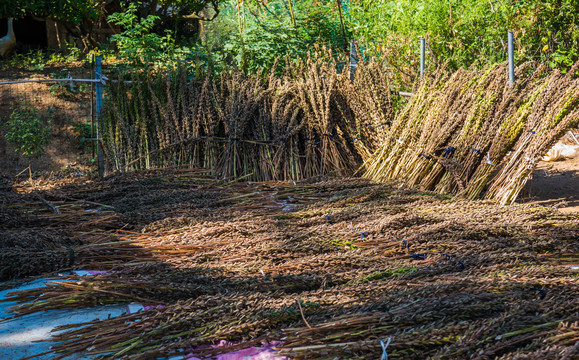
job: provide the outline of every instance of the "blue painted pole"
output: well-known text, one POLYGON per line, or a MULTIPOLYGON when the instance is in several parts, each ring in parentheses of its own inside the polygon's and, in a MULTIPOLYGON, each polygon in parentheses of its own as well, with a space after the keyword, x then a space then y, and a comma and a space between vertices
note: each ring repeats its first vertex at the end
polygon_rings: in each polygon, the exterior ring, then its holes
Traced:
POLYGON ((515 80, 514 69, 514 48, 513 44, 514 40, 514 37, 512 32, 508 32, 508 58, 509 80, 509 85, 511 86, 513 85, 515 80))
POLYGON ((101 57, 96 55, 95 62, 95 80, 100 80, 96 84, 96 91, 95 98, 96 107, 95 105, 96 131, 97 156, 98 170, 99 176, 101 179, 104 175, 104 158, 102 150, 102 146, 100 132, 100 125, 102 117, 103 101, 103 95, 102 72, 101 57))
POLYGON ((354 40, 351 40, 350 47, 350 78, 351 82, 354 82, 357 65, 357 55, 356 51, 355 42, 354 40))
POLYGON ((422 38, 420 40, 420 77, 422 77, 424 76, 425 66, 425 40, 426 39, 422 38))

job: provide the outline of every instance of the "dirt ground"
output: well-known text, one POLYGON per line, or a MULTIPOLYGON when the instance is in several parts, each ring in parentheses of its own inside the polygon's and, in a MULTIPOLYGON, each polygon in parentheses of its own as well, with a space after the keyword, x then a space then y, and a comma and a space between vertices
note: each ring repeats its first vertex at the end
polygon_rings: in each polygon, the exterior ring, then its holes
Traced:
MULTIPOLYGON (((52 125, 51 140, 41 157, 32 161, 32 170, 36 172, 55 172, 69 166, 89 165, 92 156, 90 148, 81 143, 79 131, 74 126, 81 123, 90 123, 91 116, 90 87, 86 85, 74 85, 72 92, 68 83, 29 83, 0 85, 0 175, 12 177, 26 169, 28 165, 28 160, 14 152, 13 147, 6 141, 4 124, 11 113, 11 107, 18 102, 25 101, 32 104, 43 113, 51 112, 52 125)), ((90 78, 90 68, 84 67, 80 64, 61 65, 57 64, 44 67, 43 71, 29 71, 25 69, 0 68, 0 82, 37 79, 66 78, 70 75, 75 78, 90 78)))
POLYGON ((579 158, 550 162, 541 162, 534 171, 532 181, 527 192, 520 196, 520 200, 554 208, 561 212, 579 212, 579 158))

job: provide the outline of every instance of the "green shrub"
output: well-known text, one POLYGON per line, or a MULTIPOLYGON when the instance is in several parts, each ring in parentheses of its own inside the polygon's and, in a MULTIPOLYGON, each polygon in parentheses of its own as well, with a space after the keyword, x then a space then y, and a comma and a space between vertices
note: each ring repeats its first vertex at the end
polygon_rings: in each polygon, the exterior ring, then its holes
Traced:
POLYGON ((77 148, 83 152, 88 152, 92 145, 91 141, 92 133, 92 128, 90 123, 81 122, 73 125, 73 130, 75 137, 78 142, 77 148))
POLYGON ((132 65, 153 65, 163 67, 175 65, 178 62, 184 60, 190 49, 177 46, 172 31, 166 30, 163 36, 156 34, 153 30, 155 23, 159 21, 161 17, 154 15, 149 15, 145 17, 140 17, 138 13, 138 3, 131 3, 124 12, 115 13, 107 17, 108 21, 123 28, 121 33, 113 35, 110 39, 117 45, 119 58, 126 61, 132 65))
POLYGON ((16 152, 26 157, 29 161, 29 173, 31 173, 30 166, 31 160, 39 157, 43 154, 50 139, 51 123, 51 116, 50 112, 46 114, 41 113, 35 106, 26 102, 14 105, 11 114, 6 124, 6 138, 10 144, 14 146, 16 152))

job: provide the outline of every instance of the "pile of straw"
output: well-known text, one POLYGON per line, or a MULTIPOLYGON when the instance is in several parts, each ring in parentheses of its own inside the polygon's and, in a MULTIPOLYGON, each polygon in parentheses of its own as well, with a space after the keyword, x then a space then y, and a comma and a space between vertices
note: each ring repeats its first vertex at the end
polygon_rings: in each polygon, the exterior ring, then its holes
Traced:
POLYGON ((452 74, 441 70, 417 84, 412 100, 396 117, 386 134, 383 145, 367 163, 366 177, 376 180, 401 179, 409 185, 444 193, 457 194, 469 199, 481 197, 496 200, 503 204, 513 203, 525 185, 538 161, 567 131, 579 124, 579 80, 575 75, 579 67, 578 62, 564 75, 558 70, 549 71, 543 66, 533 71, 532 64, 526 63, 516 69, 517 82, 512 86, 508 86, 506 65, 494 65, 481 70, 460 70, 452 74))
POLYGON ((71 183, 85 183, 87 179, 73 175, 63 181, 52 179, 52 186, 48 185, 48 181, 40 179, 33 185, 14 184, 13 189, 8 187, 0 191, 0 220, 2 224, 0 231, 0 281, 40 275, 68 269, 109 269, 137 256, 150 260, 150 252, 142 252, 142 248, 126 243, 120 242, 108 229, 117 229, 127 223, 119 220, 118 214, 112 211, 111 206, 84 199, 72 198, 65 192, 56 189, 58 185, 66 187, 71 183))
MULTIPOLYGON (((92 270, 110 270, 95 277, 68 276, 67 281, 51 283, 48 288, 27 290, 15 294, 22 304, 13 310, 19 315, 50 309, 132 301, 155 306, 147 311, 99 321, 56 335, 55 352, 63 357, 88 351, 109 358, 144 359, 196 353, 197 357, 211 356, 273 340, 282 340, 282 353, 296 359, 358 358, 375 360, 384 354, 379 340, 392 339, 387 349, 388 358, 422 359, 467 358, 574 358, 579 337, 576 270, 570 265, 577 265, 579 220, 575 214, 561 214, 552 209, 522 205, 499 207, 489 201, 445 200, 444 196, 412 189, 401 189, 394 183, 376 184, 364 179, 249 183, 210 179, 202 171, 184 170, 121 173, 102 182, 83 183, 63 189, 47 190, 42 196, 62 208, 56 197, 84 199, 114 207, 121 222, 117 228, 98 233, 116 240, 100 246, 108 246, 111 254, 129 245, 138 250, 111 268, 94 261, 92 270), (215 348, 205 346, 225 339, 238 345, 215 348)), ((96 234, 87 230, 85 240, 96 234)))
POLYGON ((331 54, 322 53, 300 63, 287 62, 285 73, 281 75, 272 74, 245 75, 237 71, 192 80, 188 78, 185 71, 151 77, 134 75, 130 84, 121 81, 110 84, 102 126, 102 137, 109 164, 116 170, 142 169, 188 165, 212 169, 214 174, 224 177, 247 176, 247 180, 295 180, 321 175, 332 174, 341 176, 351 174, 378 145, 377 137, 392 120, 393 113, 388 81, 389 72, 381 63, 360 64, 356 81, 352 85, 347 72, 336 74, 336 65, 331 54))

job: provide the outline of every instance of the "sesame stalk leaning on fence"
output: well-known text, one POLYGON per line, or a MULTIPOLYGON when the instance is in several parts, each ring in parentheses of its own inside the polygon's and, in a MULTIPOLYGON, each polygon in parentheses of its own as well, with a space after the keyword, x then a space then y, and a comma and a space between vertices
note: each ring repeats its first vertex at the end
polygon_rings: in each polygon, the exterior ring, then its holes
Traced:
POLYGON ((499 200, 503 204, 513 203, 525 184, 540 157, 569 129, 578 124, 579 82, 574 76, 579 64, 576 64, 565 76, 555 69, 548 74, 543 66, 533 71, 533 64, 526 63, 516 68, 517 83, 509 87, 507 80, 506 64, 490 66, 482 70, 460 70, 450 75, 441 70, 417 84, 415 95, 407 106, 395 119, 385 138, 383 147, 366 163, 367 169, 365 176, 375 180, 398 179, 409 185, 437 191, 456 194, 471 199, 482 197, 499 200))
POLYGON ((225 177, 249 176, 250 180, 294 180, 326 174, 351 175, 378 144, 377 133, 385 129, 393 114, 389 91, 380 93, 379 89, 388 84, 388 70, 370 63, 366 83, 349 84, 347 73, 336 73, 336 64, 331 53, 319 49, 306 61, 295 63, 287 61, 285 73, 246 75, 240 72, 222 73, 219 78, 204 75, 201 79, 188 79, 184 70, 156 78, 141 76, 129 85, 121 83, 111 84, 111 96, 105 106, 103 128, 103 143, 109 159, 117 170, 188 165, 213 169, 215 173, 225 177))

